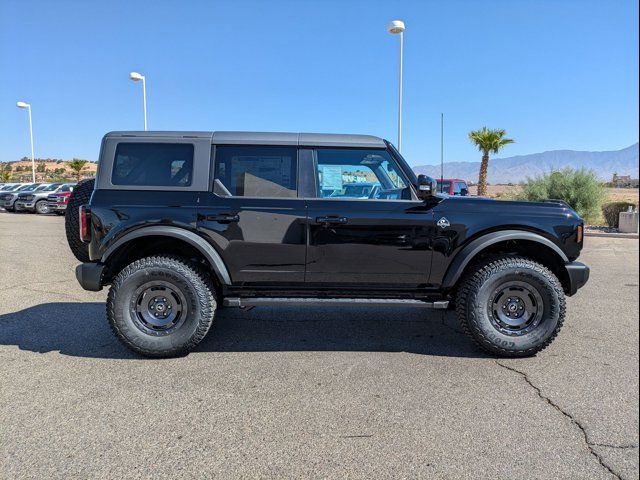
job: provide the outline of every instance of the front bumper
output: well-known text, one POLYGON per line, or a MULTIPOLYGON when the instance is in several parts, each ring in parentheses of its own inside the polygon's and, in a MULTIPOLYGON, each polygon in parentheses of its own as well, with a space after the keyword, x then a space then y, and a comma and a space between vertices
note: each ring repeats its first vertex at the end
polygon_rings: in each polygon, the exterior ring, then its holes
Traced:
POLYGON ((14 204, 14 208, 17 210, 35 210, 35 202, 28 202, 16 201, 14 204))
POLYGON ((67 208, 67 204, 61 204, 54 202, 48 202, 47 204, 50 210, 55 211, 65 211, 67 208))
POLYGON ((78 281, 82 288, 89 291, 98 291, 102 290, 102 276, 105 268, 105 264, 95 263, 82 263, 76 267, 75 273, 78 281))
POLYGON ((577 291, 587 283, 590 273, 589 267, 582 263, 574 261, 566 264, 565 265, 568 277, 568 291, 565 293, 569 296, 574 295, 577 291))

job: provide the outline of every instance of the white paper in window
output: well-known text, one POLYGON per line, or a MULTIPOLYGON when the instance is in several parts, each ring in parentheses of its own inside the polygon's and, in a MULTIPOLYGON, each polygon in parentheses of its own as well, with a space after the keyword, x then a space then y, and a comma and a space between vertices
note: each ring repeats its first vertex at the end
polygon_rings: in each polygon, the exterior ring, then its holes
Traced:
POLYGON ((339 190, 343 188, 342 170, 341 166, 331 165, 322 165, 322 175, 321 188, 324 190, 339 190))

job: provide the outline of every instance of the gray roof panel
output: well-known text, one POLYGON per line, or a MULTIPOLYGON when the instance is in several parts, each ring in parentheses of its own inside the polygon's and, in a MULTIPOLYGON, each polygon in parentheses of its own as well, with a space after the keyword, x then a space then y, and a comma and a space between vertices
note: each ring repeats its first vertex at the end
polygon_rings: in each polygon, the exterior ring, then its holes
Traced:
POLYGON ((387 146, 382 139, 378 137, 367 135, 337 134, 299 133, 299 146, 338 147, 349 147, 372 148, 384 148, 387 146))
POLYGON ((335 134, 303 133, 267 132, 239 132, 226 131, 222 132, 214 132, 212 139, 212 143, 217 144, 243 144, 247 145, 251 144, 266 145, 290 145, 328 147, 351 147, 374 148, 385 148, 386 146, 383 140, 375 136, 363 135, 335 134))
POLYGON ((105 137, 143 137, 154 138, 158 137, 171 138, 211 138, 213 133, 214 132, 200 131, 113 131, 106 134, 105 137))
POLYGON ((267 145, 297 145, 298 139, 298 133, 268 132, 251 132, 217 131, 213 133, 212 143, 217 144, 241 144, 248 145, 252 144, 267 145))
POLYGON ((267 132, 221 131, 211 132, 181 131, 115 131, 107 133, 105 137, 172 138, 190 138, 211 139, 212 144, 247 145, 295 145, 313 147, 349 147, 372 148, 386 148, 385 141, 378 137, 367 135, 337 134, 303 133, 267 132))

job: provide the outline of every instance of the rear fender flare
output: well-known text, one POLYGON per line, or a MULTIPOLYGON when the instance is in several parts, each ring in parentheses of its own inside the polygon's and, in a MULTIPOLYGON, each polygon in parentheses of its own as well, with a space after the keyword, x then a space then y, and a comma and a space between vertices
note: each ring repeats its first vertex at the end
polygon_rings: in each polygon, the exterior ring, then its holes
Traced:
POLYGON ((106 263, 111 255, 117 251, 122 246, 132 240, 147 236, 163 236, 175 238, 186 242, 198 250, 207 260, 212 267, 220 282, 224 285, 231 285, 231 279, 227 268, 218 252, 205 240, 194 232, 179 227, 163 226, 152 226, 139 229, 126 234, 118 240, 105 251, 101 258, 101 263, 106 263))
POLYGON ((561 259, 563 263, 568 263, 569 260, 565 253, 555 243, 539 234, 531 232, 515 230, 504 230, 486 234, 472 241, 459 252, 454 258, 447 270, 442 284, 442 288, 447 289, 454 287, 468 264, 481 252, 492 245, 511 240, 523 240, 535 242, 541 244, 550 249, 561 259))

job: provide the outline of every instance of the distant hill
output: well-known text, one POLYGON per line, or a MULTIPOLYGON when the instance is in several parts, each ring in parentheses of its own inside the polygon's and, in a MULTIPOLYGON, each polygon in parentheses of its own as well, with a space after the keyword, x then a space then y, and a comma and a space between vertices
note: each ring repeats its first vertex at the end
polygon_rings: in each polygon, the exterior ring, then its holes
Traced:
MULTIPOLYGON (((601 180, 610 180, 614 172, 620 175, 629 175, 633 178, 639 178, 639 144, 637 143, 624 149, 615 151, 596 152, 563 150, 550 151, 533 154, 491 159, 489 165, 488 182, 494 184, 518 183, 532 177, 567 167, 576 168, 584 167, 593 170, 601 180)), ((470 181, 477 182, 480 162, 450 162, 444 164, 445 178, 460 178, 470 181)), ((422 173, 436 178, 440 177, 440 165, 421 165, 413 168, 418 173, 422 173)))
MULTIPOLYGON (((62 179, 66 179, 71 180, 76 178, 75 173, 69 166, 69 162, 64 160, 54 159, 36 159, 36 177, 37 181, 58 181, 62 179)), ((32 173, 32 164, 31 160, 22 159, 17 161, 12 161, 0 164, 0 168, 5 168, 9 167, 11 170, 11 181, 30 181, 32 173)), ((81 178, 90 178, 95 176, 97 169, 97 162, 92 162, 88 161, 81 173, 81 178)))

